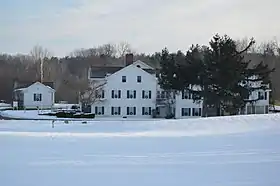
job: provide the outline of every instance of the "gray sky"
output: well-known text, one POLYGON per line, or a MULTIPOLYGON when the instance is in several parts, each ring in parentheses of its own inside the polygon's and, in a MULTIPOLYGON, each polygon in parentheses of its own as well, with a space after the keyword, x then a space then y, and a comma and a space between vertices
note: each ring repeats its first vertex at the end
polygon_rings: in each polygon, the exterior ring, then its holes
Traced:
POLYGON ((254 37, 258 42, 272 39, 275 37, 280 38, 280 25, 278 22, 277 16, 280 5, 279 0, 202 0, 0 0, 0 21, 2 24, 0 31, 0 52, 13 53, 28 53, 34 45, 39 44, 49 49, 54 55, 63 56, 78 48, 87 48, 111 42, 112 43, 123 41, 130 43, 137 52, 145 52, 152 53, 160 50, 166 46, 172 51, 179 49, 185 50, 192 44, 207 44, 209 40, 216 33, 227 34, 233 38, 254 37))

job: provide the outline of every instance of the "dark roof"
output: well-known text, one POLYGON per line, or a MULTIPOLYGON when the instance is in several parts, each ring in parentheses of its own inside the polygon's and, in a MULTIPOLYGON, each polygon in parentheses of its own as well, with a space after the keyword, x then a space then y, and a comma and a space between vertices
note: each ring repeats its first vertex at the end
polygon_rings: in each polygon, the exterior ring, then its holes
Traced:
POLYGON ((156 70, 152 69, 142 69, 145 71, 151 74, 156 74, 156 70))
POLYGON ((91 67, 91 72, 90 77, 93 78, 103 78, 108 74, 112 74, 122 69, 124 67, 113 67, 105 66, 103 67, 91 67))
MULTIPOLYGON (((90 77, 93 78, 103 78, 108 74, 112 74, 120 70, 125 67, 126 67, 124 63, 120 62, 122 61, 120 59, 119 63, 112 63, 104 65, 92 65, 91 68, 90 77)), ((150 69, 142 69, 145 71, 151 74, 156 74, 156 71, 158 70, 150 69)))

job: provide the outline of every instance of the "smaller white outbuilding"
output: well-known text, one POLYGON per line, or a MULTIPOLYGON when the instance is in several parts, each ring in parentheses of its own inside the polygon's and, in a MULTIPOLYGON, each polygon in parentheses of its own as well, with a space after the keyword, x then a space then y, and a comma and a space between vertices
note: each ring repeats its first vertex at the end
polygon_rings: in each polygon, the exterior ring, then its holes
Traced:
POLYGON ((35 82, 28 86, 14 89, 14 103, 18 103, 17 104, 18 107, 22 107, 28 109, 34 109, 38 108, 43 109, 51 108, 54 104, 55 98, 55 90, 49 84, 49 83, 44 84, 46 83, 35 82))

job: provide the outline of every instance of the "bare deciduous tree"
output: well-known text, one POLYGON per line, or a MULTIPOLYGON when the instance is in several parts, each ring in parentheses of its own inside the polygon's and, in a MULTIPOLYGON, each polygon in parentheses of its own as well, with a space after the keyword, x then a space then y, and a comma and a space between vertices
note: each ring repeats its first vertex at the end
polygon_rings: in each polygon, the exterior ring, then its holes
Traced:
POLYGON ((265 56, 275 56, 280 54, 279 51, 280 53, 280 46, 276 38, 273 38, 275 39, 269 41, 263 42, 258 46, 258 52, 265 56))
POLYGON ((30 54, 32 58, 35 63, 40 63, 40 70, 41 82, 45 81, 44 80, 44 62, 45 58, 47 58, 51 56, 50 52, 45 48, 41 47, 43 46, 37 45, 35 46, 34 46, 32 50, 31 49, 30 54))
POLYGON ((98 47, 97 49, 98 53, 100 56, 103 55, 107 57, 116 57, 117 52, 116 47, 116 46, 117 45, 113 44, 108 43, 98 47))
POLYGON ((41 47, 43 46, 37 45, 35 46, 34 46, 30 52, 30 54, 34 62, 37 62, 44 59, 44 58, 48 58, 52 55, 51 54, 48 49, 41 47))
MULTIPOLYGON (((248 43, 251 43, 249 42, 253 40, 248 38, 249 37, 245 37, 242 39, 238 39, 235 41, 236 45, 236 46, 237 51, 242 51, 248 47, 248 43)), ((259 50, 258 49, 256 44, 252 44, 254 45, 251 45, 249 49, 244 51, 245 55, 247 53, 255 53, 259 50)))
POLYGON ((123 57, 126 55, 124 54, 131 53, 133 52, 132 48, 130 44, 126 42, 120 42, 120 43, 116 45, 117 55, 119 57, 123 57))
POLYGON ((103 81, 92 80, 90 81, 84 82, 84 84, 80 84, 79 91, 79 100, 82 105, 91 105, 98 102, 102 101, 102 99, 104 96, 104 86, 106 85, 106 81, 105 80, 103 81))

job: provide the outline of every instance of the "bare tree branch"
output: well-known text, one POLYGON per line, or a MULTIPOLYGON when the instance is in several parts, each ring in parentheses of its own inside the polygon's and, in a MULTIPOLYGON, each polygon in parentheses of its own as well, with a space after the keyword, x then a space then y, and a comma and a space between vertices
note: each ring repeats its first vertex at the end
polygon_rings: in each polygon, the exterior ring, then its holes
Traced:
POLYGON ((132 49, 130 44, 126 42, 120 42, 120 43, 116 45, 117 55, 119 57, 123 57, 126 55, 124 54, 131 53, 132 53, 132 49))
POLYGON ((37 62, 44 59, 44 58, 48 58, 52 55, 51 54, 48 50, 48 49, 41 47, 43 46, 37 45, 35 46, 34 46, 30 52, 30 54, 34 62, 37 62))
POLYGON ((106 84, 106 80, 102 81, 92 80, 94 81, 89 81, 82 87, 81 85, 79 93, 79 99, 81 103, 87 105, 91 105, 97 102, 103 101, 102 100, 104 93, 104 87, 106 84))

